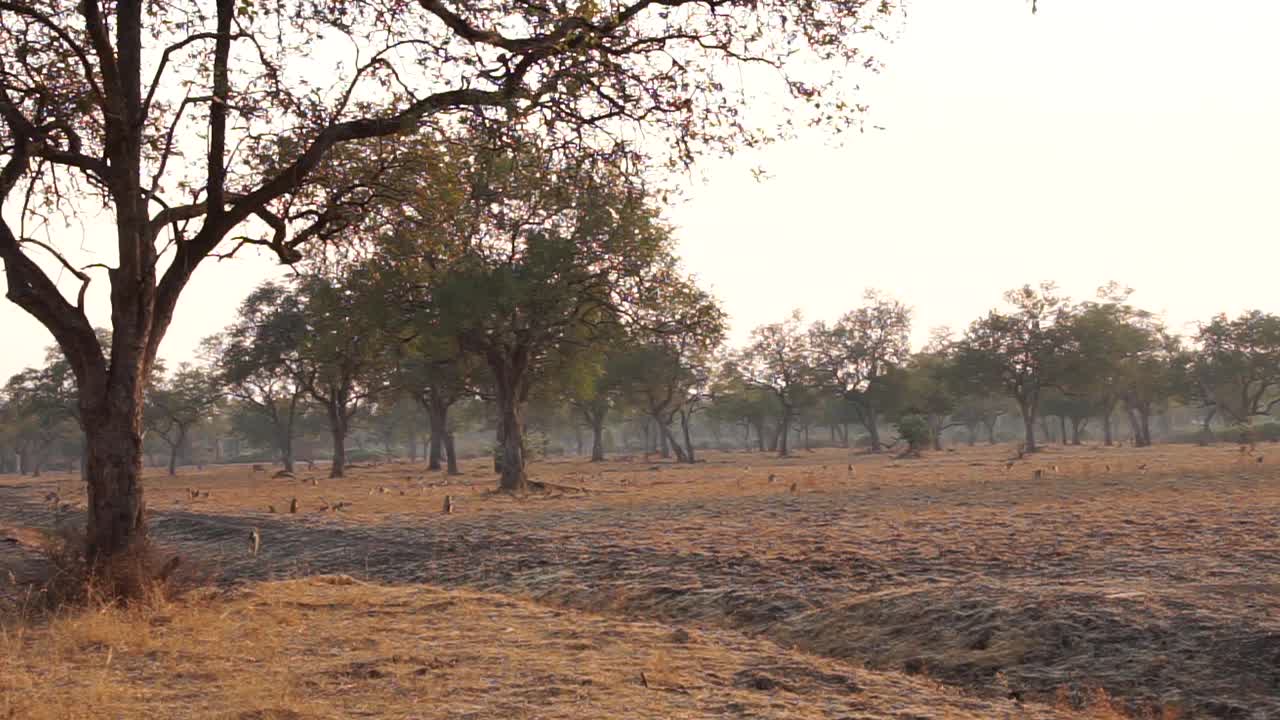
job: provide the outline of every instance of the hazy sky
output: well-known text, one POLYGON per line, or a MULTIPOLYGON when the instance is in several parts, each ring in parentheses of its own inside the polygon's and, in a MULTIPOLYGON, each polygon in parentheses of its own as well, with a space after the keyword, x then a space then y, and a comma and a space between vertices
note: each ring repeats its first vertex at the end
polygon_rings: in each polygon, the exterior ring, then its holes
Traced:
MULTIPOLYGON (((886 69, 867 82, 868 130, 833 146, 820 134, 758 153, 703 165, 684 202, 672 210, 686 264, 723 300, 733 319, 735 340, 799 307, 810 319, 834 317, 858 304, 865 287, 884 289, 917 307, 917 342, 938 324, 961 329, 1014 286, 1053 278, 1073 297, 1090 297, 1094 288, 1113 278, 1138 289, 1135 301, 1165 314, 1175 330, 1220 311, 1280 310, 1280 290, 1272 275, 1280 263, 1280 65, 1280 4, 1250 0, 1044 0, 1036 17, 1022 0, 913 0, 902 37, 881 56, 886 69), (761 184, 749 171, 759 165, 772 176, 761 184)), ((171 360, 188 359, 201 338, 229 323, 238 302, 255 283, 277 271, 264 257, 246 257, 203 266, 188 290, 160 354, 171 360)), ((51 336, 7 301, 0 305, 0 379, 39 360, 51 336)), ((87 247, 104 228, 90 226, 82 238, 87 247)), ((93 319, 105 325, 106 309, 98 307, 93 319)))

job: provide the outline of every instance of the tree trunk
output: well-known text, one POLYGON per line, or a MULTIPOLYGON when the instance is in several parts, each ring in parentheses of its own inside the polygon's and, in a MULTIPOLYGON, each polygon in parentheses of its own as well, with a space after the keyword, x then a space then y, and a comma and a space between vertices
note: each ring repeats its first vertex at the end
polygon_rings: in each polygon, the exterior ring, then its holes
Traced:
POLYGON ((498 433, 500 448, 501 475, 499 485, 500 490, 511 493, 526 493, 529 488, 523 443, 524 424, 519 393, 515 379, 504 372, 497 372, 495 378, 497 387, 498 421, 498 433))
POLYGON ((1081 433, 1085 420, 1082 418, 1073 419, 1072 426, 1072 438, 1071 443, 1073 446, 1077 446, 1081 445, 1081 433))
POLYGON ((756 427, 757 447, 758 451, 762 453, 766 451, 766 445, 764 424, 763 419, 757 422, 756 427))
POLYGON ((438 394, 433 392, 428 400, 424 403, 428 413, 430 429, 430 442, 428 460, 428 470, 436 471, 441 470, 445 452, 445 443, 448 432, 447 426, 448 420, 448 406, 439 398, 438 394))
POLYGON ((930 418, 929 422, 931 431, 932 449, 939 452, 943 450, 941 434, 943 430, 942 426, 943 420, 935 416, 930 418))
MULTIPOLYGON (((117 391, 108 402, 114 401, 114 412, 86 416, 84 425, 87 445, 88 506, 86 559, 97 574, 112 578, 113 563, 127 558, 146 538, 145 507, 141 477, 143 466, 143 436, 141 424, 141 398, 117 391)), ((123 591, 128 588, 122 584, 116 591, 123 591)), ((127 582, 128 578, 119 578, 120 583, 127 582)))
POLYGON ((282 465, 285 472, 293 473, 295 469, 294 462, 293 436, 291 429, 281 432, 281 437, 279 441, 282 465))
POLYGON ((864 425, 868 432, 870 441, 870 449, 872 453, 879 453, 882 449, 882 444, 878 430, 878 414, 874 407, 867 407, 864 412, 864 425))
POLYGON ((788 446, 789 425, 790 423, 789 411, 784 410, 779 422, 778 437, 778 457, 785 457, 789 455, 788 446))
POLYGON ((603 435, 604 427, 604 413, 591 417, 592 441, 591 462, 600 462, 605 460, 604 443, 603 435))
POLYGON ((453 476, 460 475, 455 447, 455 441, 453 433, 445 433, 444 442, 444 447, 446 458, 446 471, 448 475, 453 476))
POLYGON ((1059 420, 1060 440, 1061 444, 1065 445, 1068 443, 1067 420, 1065 415, 1059 415, 1059 420))
POLYGON ((346 420, 343 416, 342 410, 331 403, 329 409, 329 415, 333 445, 331 468, 329 478, 341 478, 345 476, 346 456, 346 448, 345 444, 347 431, 346 420))
POLYGON ((1036 451, 1035 424, 1036 416, 1025 404, 1021 408, 1021 412, 1024 423, 1024 430, 1025 434, 1024 441, 1024 451, 1030 453, 1036 451))
POLYGON ((671 456, 671 451, 670 432, 669 426, 654 418, 658 428, 658 444, 659 454, 662 459, 669 459, 671 456))
POLYGON ((992 418, 989 422, 984 420, 984 425, 987 432, 987 440, 989 445, 995 445, 996 443, 995 429, 998 422, 998 418, 992 418))
POLYGON ((1103 423, 1104 445, 1110 447, 1114 445, 1112 416, 1112 411, 1109 410, 1103 413, 1103 423))
POLYGON ((688 413, 681 412, 681 423, 685 449, 685 457, 684 462, 692 464, 696 462, 695 451, 691 437, 690 424, 688 413))
POLYGON ((172 477, 176 476, 177 459, 180 446, 175 443, 170 449, 168 468, 168 475, 172 477))
POLYGON ((413 428, 409 434, 408 439, 408 443, 409 459, 410 463, 416 463, 418 456, 418 432, 416 428, 413 428))

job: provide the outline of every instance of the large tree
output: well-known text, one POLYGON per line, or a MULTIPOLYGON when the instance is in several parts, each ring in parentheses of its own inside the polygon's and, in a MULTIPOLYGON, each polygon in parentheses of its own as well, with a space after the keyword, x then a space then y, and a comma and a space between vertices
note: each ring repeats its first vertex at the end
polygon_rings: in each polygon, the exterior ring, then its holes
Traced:
MULTIPOLYGON (((0 258, 4 263, 8 297, 51 331, 75 373, 88 446, 88 559, 99 572, 146 534, 141 485, 143 387, 186 285, 203 260, 249 243, 263 245, 289 263, 300 257, 300 247, 357 210, 369 197, 369 182, 316 182, 342 144, 397 135, 460 111, 519 122, 566 141, 597 142, 644 132, 685 162, 707 147, 757 143, 780 133, 742 112, 748 83, 776 79, 774 97, 814 122, 847 122, 859 106, 840 90, 857 86, 842 74, 866 67, 860 39, 890 14, 894 3, 865 0, 799 3, 788 0, 632 0, 616 3, 529 3, 524 0, 436 0, 341 3, 286 0, 268 10, 234 0, 146 5, 140 0, 0 0, 0 258), (76 262, 56 243, 29 236, 28 220, 71 216, 95 204, 104 207, 115 232, 99 261, 76 262), (94 336, 85 291, 101 270, 109 286, 113 338, 108 352, 94 336), (64 271, 78 282, 68 298, 53 278, 64 271)), ((792 125, 796 112, 775 115, 792 125)))
POLYGON ((798 309, 782 322, 764 325, 753 330, 750 343, 743 351, 737 363, 737 369, 748 384, 772 394, 780 407, 778 434, 778 456, 789 455, 788 436, 792 424, 805 402, 813 400, 813 391, 818 382, 811 337, 801 326, 802 317, 798 309))
POLYGON ((257 416, 270 427, 271 442, 279 453, 284 469, 289 472, 294 471, 294 442, 297 424, 305 409, 307 387, 299 353, 306 335, 306 326, 297 297, 288 286, 269 282, 259 286, 241 303, 237 319, 221 333, 205 340, 205 354, 216 367, 228 395, 239 402, 241 407, 257 416))
POLYGON ((832 327, 816 322, 811 330, 812 341, 817 357, 817 363, 827 383, 835 387, 853 406, 870 439, 872 453, 881 451, 879 426, 884 408, 885 384, 891 372, 905 363, 910 353, 909 339, 912 312, 908 306, 875 290, 869 290, 864 295, 865 305, 842 316, 832 327))
POLYGON ((395 338, 390 329, 390 316, 375 271, 367 264, 345 267, 331 274, 313 274, 301 277, 296 284, 294 300, 303 321, 304 332, 299 342, 298 361, 299 383, 325 412, 332 440, 331 478, 345 477, 346 441, 354 419, 364 406, 388 389, 395 338))
POLYGON ((966 334, 955 346, 955 363, 961 372, 973 378, 975 385, 1003 392, 1016 403, 1024 423, 1024 451, 1036 451, 1035 424, 1039 411, 1042 391, 1060 381, 1062 360, 1071 344, 1064 321, 1070 311, 1067 301, 1056 293, 1056 288, 1049 282, 1036 289, 1029 285, 1005 293, 1005 300, 1012 308, 1007 312, 994 310, 971 324, 966 334))
POLYGON ((1280 316, 1253 310, 1234 318, 1220 315, 1201 326, 1195 338, 1197 346, 1190 366, 1196 395, 1236 425, 1249 426, 1255 418, 1269 415, 1280 403, 1280 316))
POLYGON ((192 428, 206 420, 223 400, 223 395, 217 375, 208 369, 184 363, 171 375, 157 378, 148 386, 147 397, 146 425, 160 437, 170 451, 168 470, 170 476, 176 475, 178 456, 188 441, 192 428))

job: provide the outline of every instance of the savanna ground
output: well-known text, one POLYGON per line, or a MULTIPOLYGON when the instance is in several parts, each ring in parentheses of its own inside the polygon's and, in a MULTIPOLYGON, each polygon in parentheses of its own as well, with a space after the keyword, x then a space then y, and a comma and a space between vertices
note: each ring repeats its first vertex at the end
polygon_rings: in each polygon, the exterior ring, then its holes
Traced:
POLYGON ((749 453, 715 453, 694 467, 625 459, 597 465, 560 459, 532 466, 533 478, 558 484, 548 494, 519 499, 489 493, 494 477, 479 460, 454 479, 397 463, 354 469, 349 479, 328 480, 322 467, 280 480, 240 465, 147 479, 153 536, 166 550, 180 552, 195 591, 131 608, 32 615, 41 598, 23 582, 41 575, 39 538, 58 523, 82 523, 83 490, 72 476, 0 477, 0 522, 12 542, 0 544, 0 559, 14 574, 2 591, 8 614, 0 640, 0 717, 455 718, 886 718, 1280 718, 1280 445, 1245 453, 1236 447, 1052 448, 1006 467, 1009 446, 966 448, 909 461, 826 449, 785 460, 749 453), (254 557, 247 537, 256 527, 263 543, 254 557), (454 514, 441 513, 446 494, 455 500, 454 514))

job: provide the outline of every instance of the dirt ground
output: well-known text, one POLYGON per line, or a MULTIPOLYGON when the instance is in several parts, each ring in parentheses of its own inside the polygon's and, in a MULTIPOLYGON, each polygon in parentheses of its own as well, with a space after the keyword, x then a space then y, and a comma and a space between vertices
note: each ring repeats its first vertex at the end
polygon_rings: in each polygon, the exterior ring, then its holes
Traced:
MULTIPOLYGON (((827 449, 785 460, 747 453, 719 453, 692 467, 637 459, 599 464, 555 460, 532 467, 533 477, 564 486, 549 495, 520 499, 491 494, 492 476, 481 463, 466 464, 464 477, 447 478, 404 463, 358 468, 349 479, 328 481, 322 468, 279 480, 245 466, 149 478, 147 496, 155 538, 183 555, 215 586, 236 588, 240 595, 200 600, 196 610, 252 627, 249 598, 355 592, 357 599, 334 599, 306 628, 334 623, 374 602, 411 602, 418 650, 398 650, 407 657, 443 641, 437 619, 473 639, 471 653, 499 653, 467 671, 500 692, 479 693, 476 717, 643 717, 633 705, 655 703, 653 717, 1052 717, 1086 707, 1085 716, 1107 716, 1113 705, 1136 717, 1275 718, 1280 709, 1280 446, 1157 448, 1057 448, 1008 465, 1009 447, 963 448, 910 461, 827 449), (580 663, 541 634, 557 625, 616 633, 630 664, 580 663), (645 689, 636 671, 652 656, 686 669, 710 667, 708 658, 654 639, 672 633, 691 633, 724 663, 710 676, 683 669, 645 689), (468 618, 497 602, 490 624, 439 619, 430 607, 437 597, 454 598, 468 618), (528 700, 524 711, 506 690, 532 692, 538 671, 554 665, 558 693, 528 700), (292 578, 341 573, 379 585, 335 585, 292 578), (592 692, 562 688, 590 668, 616 680, 593 677, 592 692), (257 527, 263 540, 259 556, 249 553, 247 537, 257 527), (525 638, 511 650, 502 635, 507 627, 525 638), (767 679, 758 682, 740 672, 768 666, 767 679), (441 512, 446 494, 456 501, 453 515, 441 512)), ((82 521, 83 492, 73 477, 0 478, 0 521, 20 543, 0 544, 0 557, 21 578, 35 529, 82 521)), ((370 717, 461 717, 471 685, 452 679, 431 686, 459 705, 411 690, 370 717), (405 704, 432 697, 431 709, 405 704)), ((300 717, 354 716, 302 679, 275 683, 321 706, 287 706, 300 717)), ((7 650, 7 664, 28 663, 46 628, 7 650)), ((302 638, 277 650, 290 666, 312 667, 302 638)), ((350 701, 376 693, 383 678, 350 680, 350 701)), ((364 635, 398 637, 395 627, 365 620, 364 635)), ((129 676, 138 693, 152 694, 144 674, 129 676)), ((397 665, 383 674, 396 679, 411 669, 397 665)), ((93 662, 70 650, 67 663, 93 662)))

